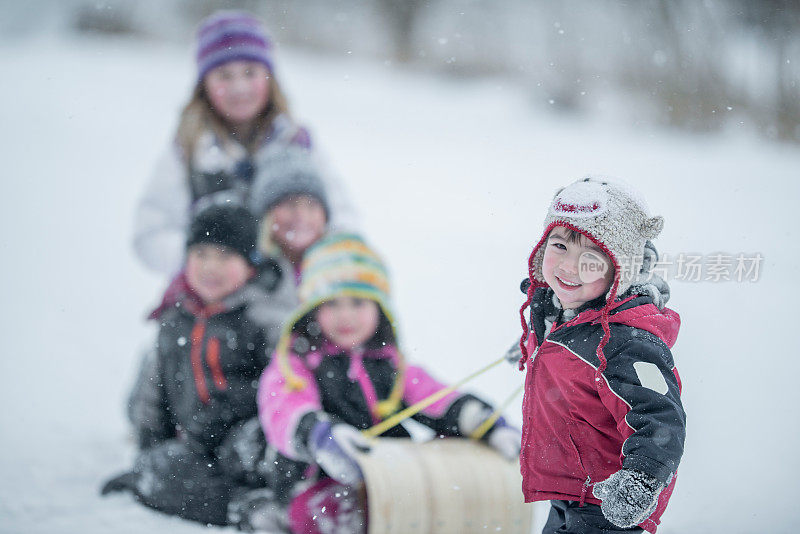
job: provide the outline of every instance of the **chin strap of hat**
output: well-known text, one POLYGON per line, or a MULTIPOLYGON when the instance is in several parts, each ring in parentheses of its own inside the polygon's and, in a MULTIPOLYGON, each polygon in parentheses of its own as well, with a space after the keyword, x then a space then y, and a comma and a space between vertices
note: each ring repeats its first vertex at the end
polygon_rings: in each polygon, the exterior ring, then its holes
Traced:
POLYGON ((305 380, 297 375, 291 368, 288 356, 288 351, 291 335, 287 333, 281 336, 276 351, 276 357, 281 373, 286 381, 286 387, 291 391, 298 391, 304 389, 307 385, 305 380))
POLYGON ((405 386, 404 387, 406 368, 406 361, 403 355, 399 352, 397 375, 392 390, 388 398, 378 402, 375 408, 376 414, 380 419, 384 419, 395 413, 401 405, 405 386))

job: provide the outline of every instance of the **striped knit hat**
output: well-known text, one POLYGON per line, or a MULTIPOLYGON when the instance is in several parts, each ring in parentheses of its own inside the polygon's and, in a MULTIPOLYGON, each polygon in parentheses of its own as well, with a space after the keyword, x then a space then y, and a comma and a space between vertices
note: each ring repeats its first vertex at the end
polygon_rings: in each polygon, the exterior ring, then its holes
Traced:
MULTIPOLYGON (((276 352, 279 366, 291 389, 301 389, 305 387, 304 381, 293 373, 288 362, 288 352, 294 327, 303 318, 323 303, 339 297, 352 297, 372 300, 377 303, 388 320, 397 339, 395 320, 390 301, 390 288, 387 270, 378 255, 356 234, 338 233, 325 237, 313 245, 306 251, 302 265, 302 278, 299 288, 299 306, 285 324, 276 352)), ((405 368, 405 360, 399 355, 396 380, 390 396, 378 404, 377 415, 384 418, 398 410, 402 399, 405 368)))
POLYGON ((227 62, 237 60, 249 60, 259 62, 265 65, 269 71, 273 71, 271 50, 272 46, 271 42, 260 22, 250 14, 240 11, 225 11, 216 12, 202 21, 198 31, 197 61, 198 69, 198 80, 202 80, 209 71, 227 62))

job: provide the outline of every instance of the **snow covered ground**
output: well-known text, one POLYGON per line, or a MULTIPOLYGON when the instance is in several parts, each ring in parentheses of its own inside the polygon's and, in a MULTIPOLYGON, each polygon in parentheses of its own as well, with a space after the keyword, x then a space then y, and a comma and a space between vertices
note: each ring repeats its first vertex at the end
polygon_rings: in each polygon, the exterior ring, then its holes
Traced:
MULTIPOLYGON (((757 141, 742 133, 715 138, 622 127, 609 118, 588 122, 531 106, 522 91, 499 80, 466 81, 403 71, 395 66, 281 50, 279 69, 297 116, 308 124, 362 207, 366 234, 387 259, 393 271, 396 300, 408 352, 442 378, 456 380, 493 359, 518 335, 519 284, 530 248, 539 236, 545 207, 555 188, 587 173, 612 173, 637 185, 667 222, 658 249, 671 255, 760 254, 764 257, 758 282, 673 282, 672 304, 684 320, 674 354, 682 376, 689 429, 677 487, 659 533, 793 533, 800 519, 796 499, 800 434, 798 419, 800 360, 791 341, 798 290, 797 202, 800 198, 800 149, 757 141)), ((101 499, 96 491, 103 478, 126 466, 133 456, 122 409, 141 348, 151 334, 142 317, 159 295, 165 281, 145 271, 132 256, 130 241, 133 206, 154 160, 171 135, 180 106, 189 93, 193 68, 187 48, 127 41, 54 37, 1 43, 0 161, 4 162, 0 249, 6 306, 2 312, 3 355, 0 361, 0 532, 93 534, 109 532, 194 533, 208 529, 146 510, 124 495, 101 499)), ((505 365, 475 381, 471 388, 499 402, 523 377, 505 365)), ((510 414, 518 421, 519 399, 510 414)))

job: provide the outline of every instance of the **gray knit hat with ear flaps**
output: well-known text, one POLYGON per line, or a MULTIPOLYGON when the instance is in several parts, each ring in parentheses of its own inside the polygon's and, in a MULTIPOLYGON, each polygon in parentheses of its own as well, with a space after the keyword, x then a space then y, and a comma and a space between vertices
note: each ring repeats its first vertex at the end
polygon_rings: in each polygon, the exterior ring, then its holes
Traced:
POLYGON ((587 177, 559 190, 553 199, 544 222, 545 232, 531 261, 534 282, 545 283, 542 271, 542 263, 545 249, 542 245, 553 226, 570 227, 586 235, 604 250, 618 271, 619 283, 612 295, 613 283, 608 294, 614 297, 622 294, 631 287, 637 276, 646 241, 655 238, 663 228, 664 220, 661 216, 650 216, 648 208, 642 196, 629 185, 599 177, 587 177))

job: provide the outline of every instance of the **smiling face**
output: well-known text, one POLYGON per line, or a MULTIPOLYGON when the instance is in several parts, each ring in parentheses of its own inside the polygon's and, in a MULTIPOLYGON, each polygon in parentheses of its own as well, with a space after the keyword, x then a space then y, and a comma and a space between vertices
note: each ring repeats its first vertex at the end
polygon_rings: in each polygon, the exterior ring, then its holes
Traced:
POLYGON ((565 309, 577 308, 607 292, 610 287, 614 274, 613 264, 606 254, 590 240, 580 233, 575 237, 569 229, 557 226, 551 230, 546 242, 542 268, 545 281, 554 292, 565 309))
POLYGON ((350 297, 339 297, 321 304, 316 313, 316 320, 324 337, 339 347, 347 350, 362 346, 374 336, 378 328, 380 319, 380 311, 377 303, 373 300, 350 297))
POLYGON ((206 74, 203 80, 207 94, 211 104, 218 114, 229 124, 236 127, 248 125, 265 109, 270 97, 269 84, 269 78, 270 74, 266 66, 259 62, 243 60, 238 60, 225 63, 213 69, 206 74))
POLYGON ((303 253, 324 234, 326 225, 326 215, 322 204, 316 198, 306 195, 291 195, 279 203, 270 211, 269 218, 272 225, 270 232, 271 238, 289 259, 296 260, 302 257, 303 253))
POLYGON ((189 248, 187 256, 186 271, 187 283, 206 304, 217 303, 244 285, 249 278, 254 274, 254 269, 248 263, 243 256, 226 247, 205 243, 200 243, 189 248))

